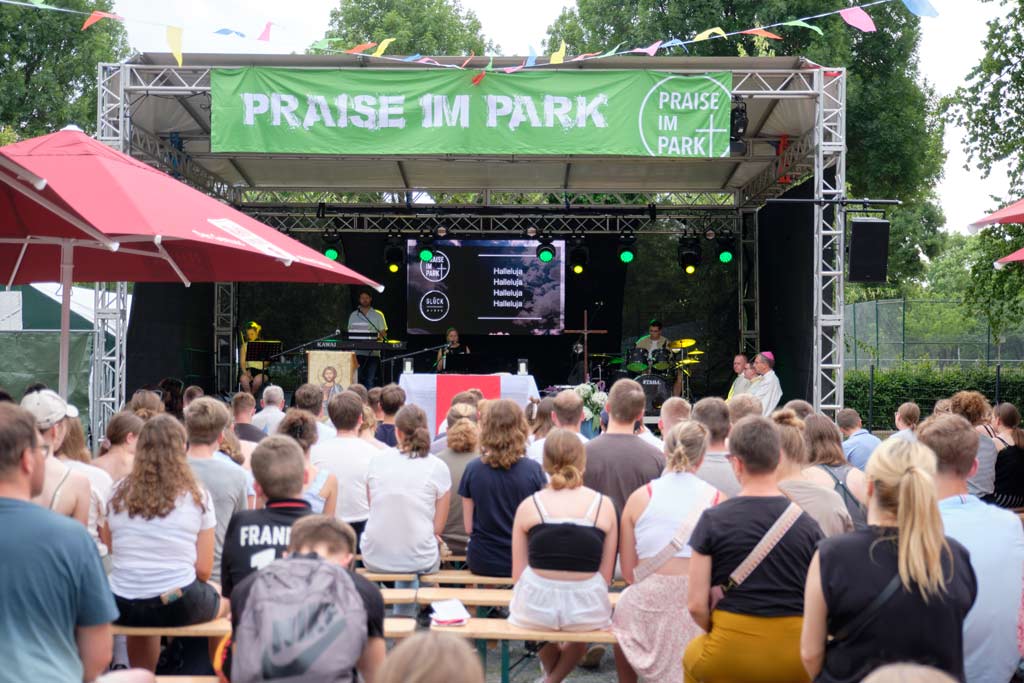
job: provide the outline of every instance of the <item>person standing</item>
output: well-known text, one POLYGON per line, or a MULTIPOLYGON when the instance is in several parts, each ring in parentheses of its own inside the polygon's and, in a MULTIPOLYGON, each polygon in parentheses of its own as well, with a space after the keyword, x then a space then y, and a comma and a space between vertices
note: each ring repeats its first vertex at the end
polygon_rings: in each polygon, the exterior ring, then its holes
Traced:
MULTIPOLYGON (((386 340, 388 327, 384 316, 382 312, 372 307, 373 300, 370 290, 364 290, 359 293, 358 300, 358 307, 349 316, 347 331, 350 339, 358 339, 382 342, 386 340)), ((381 355, 380 351, 374 351, 356 350, 355 354, 359 363, 358 374, 358 382, 369 389, 377 386, 377 377, 381 355)))
MULTIPOLYGON (((924 444, 891 438, 877 448, 866 466, 869 480, 868 527, 821 541, 807 573, 800 652, 806 671, 818 683, 859 683, 873 670, 885 664, 910 662, 932 665, 964 682, 964 620, 976 598, 978 583, 965 547, 944 534, 935 488, 935 454, 924 444)), ((1015 638, 1014 617, 1009 638, 1015 638)), ((1019 574, 1022 565, 1019 561, 1014 571, 1019 574)))
POLYGON ((452 355, 460 355, 469 354, 470 350, 468 346, 460 342, 458 329, 450 326, 446 331, 446 346, 438 350, 435 366, 438 372, 444 372, 447 370, 446 363, 447 356, 452 355))
POLYGON ((999 450, 996 458, 993 502, 1003 508, 1024 507, 1024 430, 1020 429, 1021 419, 1019 411, 1012 403, 1000 403, 994 410, 993 423, 996 434, 994 440, 999 450))
POLYGON ((34 502, 62 515, 76 519, 84 526, 88 526, 91 486, 86 476, 76 472, 58 459, 57 452, 61 446, 68 430, 67 418, 78 417, 78 411, 52 390, 44 389, 27 393, 20 404, 35 417, 40 440, 48 447, 45 465, 46 473, 42 491, 33 498, 34 502))
POLYGON ((978 467, 975 473, 968 480, 969 492, 987 502, 995 491, 995 470, 998 450, 994 439, 996 434, 989 422, 991 414, 991 407, 984 395, 977 391, 959 391, 950 398, 950 411, 967 419, 979 434, 977 454, 978 467))
POLYGON ((757 376, 750 384, 749 393, 759 399, 762 405, 762 415, 766 417, 771 415, 781 401, 782 391, 779 380, 774 371, 775 357, 771 351, 763 351, 754 357, 753 368, 757 376))
POLYGON ((978 466, 975 457, 979 436, 964 419, 950 414, 929 418, 919 429, 919 441, 934 452, 937 464, 935 483, 939 499, 938 505, 945 534, 962 544, 970 553, 970 564, 977 579, 977 596, 963 624, 963 646, 966 680, 972 683, 1003 683, 1011 679, 1020 658, 1017 643, 1018 612, 1024 580, 1024 531, 1016 514, 985 503, 967 491, 967 480, 978 466))
POLYGON ((26 410, 9 403, 0 403, 0 525, 5 531, 0 537, 0 584, 5 592, 0 602, 0 639, 5 645, 2 677, 6 680, 70 683, 93 680, 107 668, 112 656, 112 621, 119 616, 97 551, 84 526, 30 502, 42 492, 49 447, 37 434, 37 418, 26 410))
POLYGON ((733 360, 732 368, 736 376, 726 396, 726 400, 743 393, 749 392, 751 378, 746 375, 753 374, 747 355, 743 354, 737 354, 733 360))

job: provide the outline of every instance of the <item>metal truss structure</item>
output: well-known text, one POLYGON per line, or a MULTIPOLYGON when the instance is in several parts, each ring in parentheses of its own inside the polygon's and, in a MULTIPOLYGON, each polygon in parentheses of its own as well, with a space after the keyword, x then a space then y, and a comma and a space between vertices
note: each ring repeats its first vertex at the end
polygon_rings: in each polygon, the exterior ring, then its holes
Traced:
MULTIPOLYGON (((843 285, 845 252, 843 199, 844 195, 846 70, 825 68, 794 58, 786 68, 765 65, 769 60, 734 60, 732 97, 761 102, 761 113, 751 119, 750 130, 760 131, 784 101, 796 101, 813 104, 814 117, 798 136, 756 132, 747 152, 728 159, 736 164, 725 182, 707 187, 647 188, 613 184, 584 190, 568 185, 574 157, 544 159, 566 164, 565 182, 555 187, 469 187, 457 189, 408 182, 401 156, 377 160, 398 165, 403 186, 355 187, 255 182, 248 164, 269 160, 301 161, 301 155, 211 154, 206 147, 184 144, 209 139, 210 76, 215 67, 248 65, 244 57, 224 55, 197 56, 205 65, 176 66, 164 55, 145 55, 125 63, 99 64, 98 139, 155 166, 285 232, 314 232, 415 233, 442 223, 454 234, 511 233, 530 236, 530 231, 608 233, 623 231, 687 233, 704 226, 738 235, 740 350, 751 352, 760 346, 757 208, 805 180, 814 183, 814 320, 813 403, 827 413, 843 406, 843 285), (153 107, 175 107, 176 116, 191 121, 190 127, 147 129, 140 120, 153 121, 153 107), (758 170, 752 174, 742 172, 745 165, 758 170)), ((217 284, 215 301, 215 371, 219 391, 233 389, 235 379, 235 292, 232 284, 217 284)), ((712 67, 682 58, 609 62, 605 68, 652 68, 682 74, 707 73, 712 67)), ((124 336, 109 364, 117 380, 96 386, 96 401, 114 406, 124 395, 124 336)), ((316 68, 372 67, 355 55, 331 58, 290 57, 289 65, 296 60, 325 60, 301 65, 316 68)), ((529 165, 530 158, 500 157, 487 160, 529 165)), ((333 157, 339 163, 367 157, 333 157)), ((699 164, 708 160, 688 159, 677 162, 699 164)))
POLYGON ((90 396, 90 427, 95 442, 105 431, 107 422, 126 402, 126 376, 125 369, 127 326, 127 282, 113 283, 96 283, 94 290, 94 336, 90 396))

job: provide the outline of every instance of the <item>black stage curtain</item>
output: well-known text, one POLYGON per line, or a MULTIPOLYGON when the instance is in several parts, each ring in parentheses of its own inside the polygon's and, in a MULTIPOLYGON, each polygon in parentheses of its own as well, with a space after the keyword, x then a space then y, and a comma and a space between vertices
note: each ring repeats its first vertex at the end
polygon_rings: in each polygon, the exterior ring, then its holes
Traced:
MULTIPOLYGON (((813 391, 814 317, 814 206, 808 202, 796 204, 770 204, 760 210, 758 220, 761 348, 774 352, 777 364, 776 369, 783 391, 783 402, 795 399, 811 400, 813 391)), ((808 181, 784 194, 784 198, 813 199, 813 180, 808 181)), ((834 178, 834 172, 829 171, 830 181, 834 178)))
POLYGON ((194 284, 188 289, 181 284, 149 283, 137 283, 133 286, 131 318, 127 333, 126 388, 129 396, 138 388, 148 385, 155 385, 165 377, 180 378, 186 385, 197 384, 209 393, 213 388, 213 330, 214 290, 212 284, 194 284))

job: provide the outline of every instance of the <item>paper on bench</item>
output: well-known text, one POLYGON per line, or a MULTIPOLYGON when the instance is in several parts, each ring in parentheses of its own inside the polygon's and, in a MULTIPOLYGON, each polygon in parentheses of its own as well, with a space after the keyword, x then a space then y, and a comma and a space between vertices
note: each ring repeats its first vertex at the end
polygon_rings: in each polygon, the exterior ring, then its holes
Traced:
POLYGON ((432 624, 446 626, 454 626, 465 625, 471 616, 461 601, 457 599, 451 599, 447 600, 431 602, 432 614, 431 618, 432 624))

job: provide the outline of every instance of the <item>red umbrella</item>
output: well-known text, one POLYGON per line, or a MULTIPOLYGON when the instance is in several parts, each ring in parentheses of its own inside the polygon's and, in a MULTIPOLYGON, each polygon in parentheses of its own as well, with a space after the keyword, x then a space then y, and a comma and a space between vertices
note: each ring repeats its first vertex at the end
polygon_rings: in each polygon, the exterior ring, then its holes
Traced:
POLYGON ((66 386, 70 291, 72 281, 192 282, 231 281, 273 281, 363 284, 382 290, 379 284, 213 198, 187 186, 168 175, 73 130, 68 130, 0 147, 0 245, 12 245, 0 248, 0 282, 10 285, 44 281, 60 281, 63 285, 60 391, 63 395, 66 386))
POLYGON ((995 224, 1003 224, 1024 223, 1024 198, 995 212, 973 223, 969 226, 969 230, 973 233, 977 232, 985 226, 995 224))

